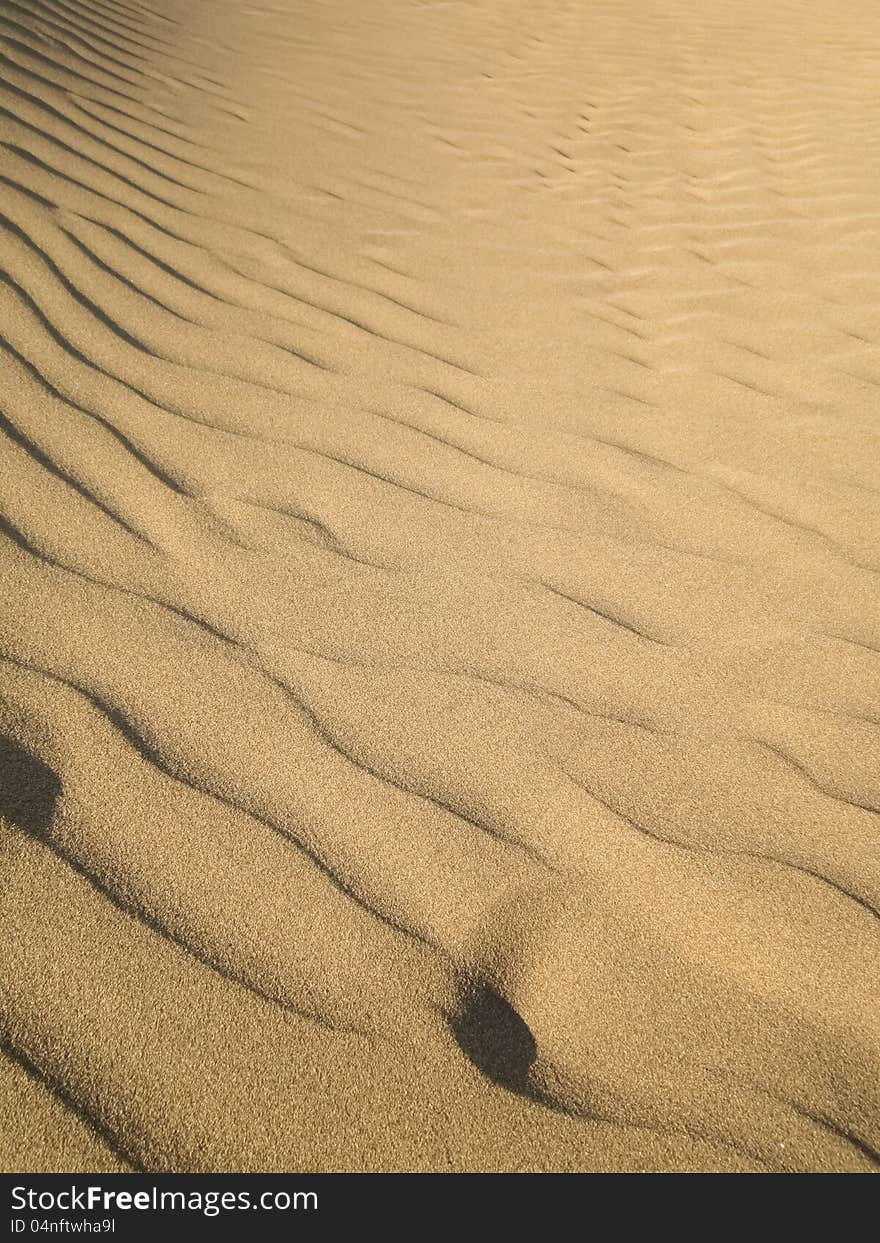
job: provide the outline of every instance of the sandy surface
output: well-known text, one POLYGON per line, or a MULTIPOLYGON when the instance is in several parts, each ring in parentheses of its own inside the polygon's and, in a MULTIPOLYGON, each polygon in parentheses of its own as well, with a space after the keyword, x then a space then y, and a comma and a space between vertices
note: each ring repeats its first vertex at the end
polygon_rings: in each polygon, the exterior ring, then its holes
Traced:
POLYGON ((869 1170, 879 1163, 880 758, 880 18, 875 0, 458 0, 150 0, 7 0, 0 10, 0 207, 3 257, 0 287, 0 854, 3 886, 0 1164, 10 1170, 869 1170))

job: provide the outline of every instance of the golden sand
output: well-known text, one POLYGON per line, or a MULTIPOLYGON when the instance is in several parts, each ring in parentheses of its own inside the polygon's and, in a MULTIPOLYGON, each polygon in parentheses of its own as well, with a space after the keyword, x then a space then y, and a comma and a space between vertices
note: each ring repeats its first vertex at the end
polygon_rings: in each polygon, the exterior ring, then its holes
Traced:
POLYGON ((457 0, 7 0, 0 9, 0 321, 0 856, 2 863, 0 1163, 6 1170, 869 1170, 879 1163, 880 804, 880 16, 875 0, 457 0))

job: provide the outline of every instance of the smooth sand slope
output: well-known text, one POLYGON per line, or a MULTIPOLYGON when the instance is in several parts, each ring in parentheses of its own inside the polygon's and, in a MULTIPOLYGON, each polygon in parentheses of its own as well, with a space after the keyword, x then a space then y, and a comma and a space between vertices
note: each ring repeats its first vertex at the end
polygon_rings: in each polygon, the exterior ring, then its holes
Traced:
POLYGON ((0 323, 0 852, 3 888, 0 1164, 27 1170, 870 1170, 879 1164, 880 794, 880 17, 875 0, 272 0, 5 0, 0 9, 0 323))

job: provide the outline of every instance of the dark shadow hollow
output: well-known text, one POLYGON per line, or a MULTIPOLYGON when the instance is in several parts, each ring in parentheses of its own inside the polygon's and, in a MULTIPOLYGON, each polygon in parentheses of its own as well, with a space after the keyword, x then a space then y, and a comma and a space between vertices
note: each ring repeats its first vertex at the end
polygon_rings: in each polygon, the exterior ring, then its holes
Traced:
POLYGON ((528 1076, 537 1054, 537 1046, 530 1029, 519 1015, 508 1003, 486 984, 480 984, 467 998, 460 1013, 451 1019, 450 1026, 461 1049, 476 1067, 493 1082, 511 1091, 531 1095, 528 1076))
POLYGON ((39 759, 29 753, 7 736, 0 735, 0 816, 28 833, 44 837, 50 829, 56 802, 61 791, 61 784, 57 775, 39 759))

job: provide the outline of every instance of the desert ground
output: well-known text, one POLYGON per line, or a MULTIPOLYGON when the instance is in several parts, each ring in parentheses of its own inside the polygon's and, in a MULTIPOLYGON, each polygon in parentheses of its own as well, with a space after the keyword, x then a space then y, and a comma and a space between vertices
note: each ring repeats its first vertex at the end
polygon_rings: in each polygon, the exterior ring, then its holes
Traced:
POLYGON ((872 1171, 880 1160, 880 13, 874 0, 221 0, 5 0, 0 9, 0 873, 0 1166, 15 1171, 872 1171))

